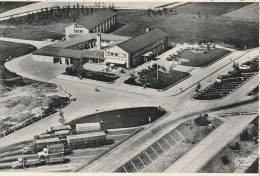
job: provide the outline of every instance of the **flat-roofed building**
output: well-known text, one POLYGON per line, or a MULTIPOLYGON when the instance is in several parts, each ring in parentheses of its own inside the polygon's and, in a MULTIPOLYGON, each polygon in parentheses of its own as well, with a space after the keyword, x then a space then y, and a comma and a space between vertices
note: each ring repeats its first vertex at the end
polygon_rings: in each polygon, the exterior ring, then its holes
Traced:
POLYGON ((73 34, 77 34, 81 35, 89 33, 98 33, 96 32, 102 33, 106 32, 110 30, 114 27, 115 27, 117 23, 116 18, 117 13, 112 11, 108 9, 103 9, 89 15, 84 18, 79 20, 75 23, 65 28, 66 38, 67 39, 69 39, 69 35, 73 34))
POLYGON ((157 28, 146 32, 137 36, 115 45, 115 46, 110 48, 106 50, 104 55, 106 63, 110 63, 118 65, 121 65, 127 68, 131 68, 141 64, 147 61, 147 58, 152 55, 157 55, 165 51, 168 47, 168 38, 169 34, 160 29, 157 28))

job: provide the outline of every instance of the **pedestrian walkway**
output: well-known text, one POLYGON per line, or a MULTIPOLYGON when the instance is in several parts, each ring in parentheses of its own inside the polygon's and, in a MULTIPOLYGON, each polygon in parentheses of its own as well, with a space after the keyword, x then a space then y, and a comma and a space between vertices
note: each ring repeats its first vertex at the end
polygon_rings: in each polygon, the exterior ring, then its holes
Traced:
POLYGON ((12 42, 16 43, 20 43, 29 44, 34 46, 38 49, 51 44, 55 43, 55 42, 39 41, 30 40, 18 39, 14 38, 0 37, 0 41, 12 42))
POLYGON ((227 121, 215 130, 203 140, 182 157, 178 160, 171 166, 163 172, 170 173, 194 173, 198 171, 212 158, 223 148, 243 130, 256 116, 257 115, 253 115, 249 116, 245 116, 247 117, 241 116, 231 117, 236 120, 229 120, 227 121))
POLYGON ((236 173, 245 173, 245 172, 255 161, 259 156, 259 147, 258 145, 255 149, 248 157, 244 158, 244 163, 243 161, 242 166, 240 166, 233 172, 236 173))

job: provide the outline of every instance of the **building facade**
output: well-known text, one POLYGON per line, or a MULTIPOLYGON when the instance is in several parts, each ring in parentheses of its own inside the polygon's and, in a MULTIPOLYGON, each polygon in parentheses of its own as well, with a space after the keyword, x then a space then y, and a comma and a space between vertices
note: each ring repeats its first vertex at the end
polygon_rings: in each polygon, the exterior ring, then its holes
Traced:
POLYGON ((65 28, 66 38, 67 39, 71 38, 69 36, 69 35, 73 34, 84 35, 82 34, 93 33, 98 33, 96 32, 102 33, 110 31, 111 29, 115 27, 117 23, 116 18, 117 13, 107 9, 103 9, 101 10, 89 15, 73 24, 65 28))
POLYGON ((165 51, 168 47, 168 34, 160 29, 153 29, 155 30, 147 31, 147 32, 120 43, 113 47, 106 50, 104 54, 105 60, 105 62, 110 63, 118 64, 123 66, 127 68, 130 68, 135 67, 143 63, 148 61, 152 56, 156 56, 165 51))

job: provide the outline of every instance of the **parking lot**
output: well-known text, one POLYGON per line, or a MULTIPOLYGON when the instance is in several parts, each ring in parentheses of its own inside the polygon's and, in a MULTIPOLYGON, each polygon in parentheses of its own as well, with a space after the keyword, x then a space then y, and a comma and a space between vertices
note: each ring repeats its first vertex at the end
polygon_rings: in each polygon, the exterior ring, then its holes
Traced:
POLYGON ((132 172, 141 172, 142 170, 153 162, 161 156, 165 154, 177 144, 184 140, 185 139, 181 133, 177 130, 175 129, 154 143, 125 164, 115 171, 116 172, 123 172, 127 173, 132 172))
POLYGON ((62 171, 66 170, 71 171, 80 167, 84 165, 88 164, 100 156, 106 153, 114 147, 118 145, 136 133, 136 131, 141 130, 138 128, 134 128, 132 129, 124 129, 117 131, 113 131, 108 132, 107 137, 107 141, 110 141, 107 144, 99 147, 91 148, 81 148, 74 150, 73 149, 73 153, 68 155, 69 157, 69 161, 68 161, 64 164, 54 164, 50 166, 48 165, 42 165, 34 168, 12 169, 11 167, 11 163, 18 160, 16 159, 19 157, 34 157, 38 154, 34 154, 26 155, 21 153, 21 147, 27 145, 31 141, 27 141, 18 145, 14 147, 11 147, 5 150, 1 151, 0 158, 0 170, 5 171, 16 171, 20 170, 29 171, 49 171, 47 170, 56 171, 62 171))

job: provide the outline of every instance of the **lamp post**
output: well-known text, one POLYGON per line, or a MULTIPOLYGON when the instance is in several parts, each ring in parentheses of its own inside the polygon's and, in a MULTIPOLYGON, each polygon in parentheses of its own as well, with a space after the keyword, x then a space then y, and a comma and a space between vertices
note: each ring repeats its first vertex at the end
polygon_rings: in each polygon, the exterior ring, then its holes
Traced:
POLYGON ((98 110, 96 110, 97 114, 96 113, 97 121, 98 122, 99 122, 98 115, 98 110))
POLYGON ((157 57, 156 55, 157 61, 157 81, 159 77, 158 72, 158 63, 159 65, 158 58, 158 49, 157 52, 157 57))

